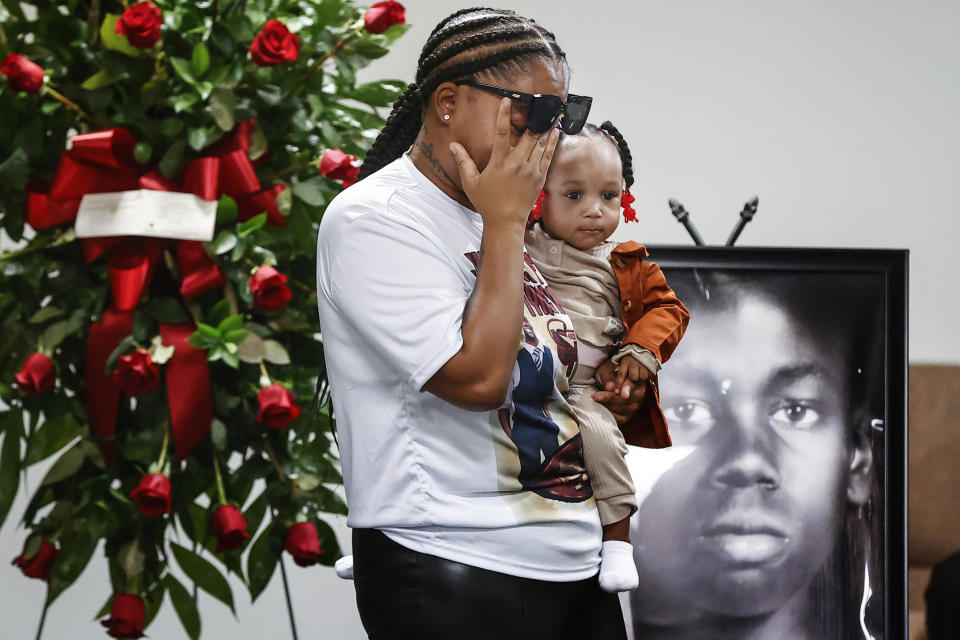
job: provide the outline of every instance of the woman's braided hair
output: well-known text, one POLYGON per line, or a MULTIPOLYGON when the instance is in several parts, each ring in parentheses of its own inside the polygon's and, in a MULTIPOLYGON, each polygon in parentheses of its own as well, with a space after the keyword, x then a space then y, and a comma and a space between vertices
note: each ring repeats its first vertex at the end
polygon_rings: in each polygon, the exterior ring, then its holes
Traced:
POLYGON ((532 20, 518 15, 514 11, 485 8, 470 8, 453 13, 435 26, 421 52, 415 80, 395 102, 385 125, 369 151, 359 173, 360 180, 396 159, 414 143, 423 123, 423 111, 430 96, 441 83, 453 80, 472 80, 475 73, 487 71, 497 75, 525 70, 525 64, 537 57, 566 65, 566 57, 555 41, 555 36, 532 20))
POLYGON ((626 142, 619 130, 609 121, 605 121, 598 127, 589 123, 585 124, 581 134, 585 133, 589 136, 603 135, 617 146, 621 160, 622 166, 622 174, 627 188, 633 185, 634 179, 632 163, 632 155, 626 142))

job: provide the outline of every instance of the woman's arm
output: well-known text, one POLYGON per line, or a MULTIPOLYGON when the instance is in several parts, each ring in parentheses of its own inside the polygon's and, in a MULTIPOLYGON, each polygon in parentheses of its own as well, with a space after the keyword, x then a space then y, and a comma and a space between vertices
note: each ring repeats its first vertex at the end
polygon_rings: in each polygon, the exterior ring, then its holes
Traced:
POLYGON ((510 100, 505 98, 500 104, 491 158, 482 172, 478 172, 475 164, 461 145, 452 142, 450 149, 456 159, 463 189, 484 221, 476 286, 467 304, 461 329, 463 346, 422 388, 461 408, 480 411, 496 409, 504 402, 521 340, 523 301, 523 245, 525 225, 530 209, 543 185, 558 138, 558 129, 537 136, 526 131, 515 147, 510 147, 510 100))

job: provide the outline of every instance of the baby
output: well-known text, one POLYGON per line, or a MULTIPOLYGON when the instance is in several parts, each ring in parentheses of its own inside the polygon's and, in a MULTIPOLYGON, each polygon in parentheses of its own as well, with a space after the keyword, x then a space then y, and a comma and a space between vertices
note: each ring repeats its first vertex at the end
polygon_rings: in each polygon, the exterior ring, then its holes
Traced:
POLYGON ((599 586, 612 593, 634 589, 639 584, 629 536, 629 518, 637 509, 634 487, 625 461, 626 443, 654 448, 671 445, 658 397, 656 374, 678 344, 688 323, 689 313, 670 288, 657 264, 643 260, 647 253, 643 245, 631 241, 620 244, 606 241, 618 226, 622 206, 626 221, 636 221, 629 187, 633 181, 630 151, 619 132, 607 121, 599 127, 589 124, 577 135, 562 137, 541 195, 532 213, 525 241, 528 253, 573 322, 577 340, 578 361, 566 398, 576 414, 582 435, 585 461, 603 528, 599 586), (616 383, 608 383, 605 390, 628 396, 627 386, 647 385, 645 405, 621 428, 606 407, 594 400, 596 370, 610 359, 616 368, 616 383))

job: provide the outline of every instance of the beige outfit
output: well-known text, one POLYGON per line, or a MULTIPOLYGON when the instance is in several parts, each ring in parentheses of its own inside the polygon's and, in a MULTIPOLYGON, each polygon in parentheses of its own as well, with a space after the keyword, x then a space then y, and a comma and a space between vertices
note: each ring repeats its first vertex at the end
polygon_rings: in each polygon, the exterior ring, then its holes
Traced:
POLYGON ((597 390, 594 375, 597 367, 612 354, 617 362, 629 352, 656 375, 661 365, 650 351, 635 344, 620 345, 625 329, 619 315, 620 294, 615 273, 608 260, 617 243, 605 242, 590 252, 582 251, 548 235, 538 223, 527 230, 525 240, 527 252, 573 322, 578 344, 578 363, 566 396, 577 417, 583 441, 585 461, 602 524, 607 525, 624 519, 637 510, 635 491, 624 457, 627 452, 626 443, 613 415, 590 396, 597 390))

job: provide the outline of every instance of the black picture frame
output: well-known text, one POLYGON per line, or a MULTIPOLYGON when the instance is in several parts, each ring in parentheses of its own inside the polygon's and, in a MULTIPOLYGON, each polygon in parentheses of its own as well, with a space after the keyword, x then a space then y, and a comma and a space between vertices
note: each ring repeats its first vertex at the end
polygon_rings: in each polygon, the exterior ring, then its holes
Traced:
MULTIPOLYGON (((823 282, 864 283, 859 294, 871 299, 882 316, 879 342, 882 346, 882 357, 874 374, 882 378, 882 435, 873 437, 870 446, 883 465, 872 465, 883 476, 875 479, 883 495, 877 506, 883 513, 873 515, 882 533, 882 545, 875 540, 864 541, 866 546, 875 545, 874 553, 882 567, 882 576, 864 579, 864 585, 882 585, 882 589, 873 589, 871 619, 864 624, 875 627, 850 637, 894 640, 907 637, 907 470, 906 441, 907 434, 908 296, 908 251, 896 249, 869 249, 702 247, 648 246, 649 259, 661 267, 669 284, 685 279, 704 289, 703 279, 712 283, 715 292, 729 285, 717 284, 725 280, 738 282, 724 295, 735 300, 742 283, 761 282, 765 288, 775 288, 780 277, 784 283, 809 282, 814 290, 823 282), (882 613, 876 612, 876 598, 882 591, 882 613), (882 547, 882 553, 876 554, 876 546, 882 547)), ((660 395, 663 400, 670 395, 668 372, 672 364, 668 360, 660 376, 660 395)), ((689 304, 693 318, 685 339, 698 330, 696 305, 689 304)), ((643 567, 640 553, 635 550, 642 586, 644 570, 653 574, 652 567, 643 567)), ((634 550, 646 543, 634 529, 634 550)), ((633 602, 624 614, 629 624, 634 617, 633 602)), ((648 511, 643 517, 655 522, 661 513, 648 511)), ((668 509, 684 509, 684 504, 675 498, 668 509)), ((838 602, 839 609, 849 608, 850 602, 838 602)), ((643 503, 634 519, 643 514, 643 503)), ((849 525, 842 535, 850 537, 849 525)), ((674 286, 682 301, 685 296, 674 286)), ((685 346, 682 340, 676 354, 685 346)), ((870 558, 865 561, 869 572, 870 558)))

